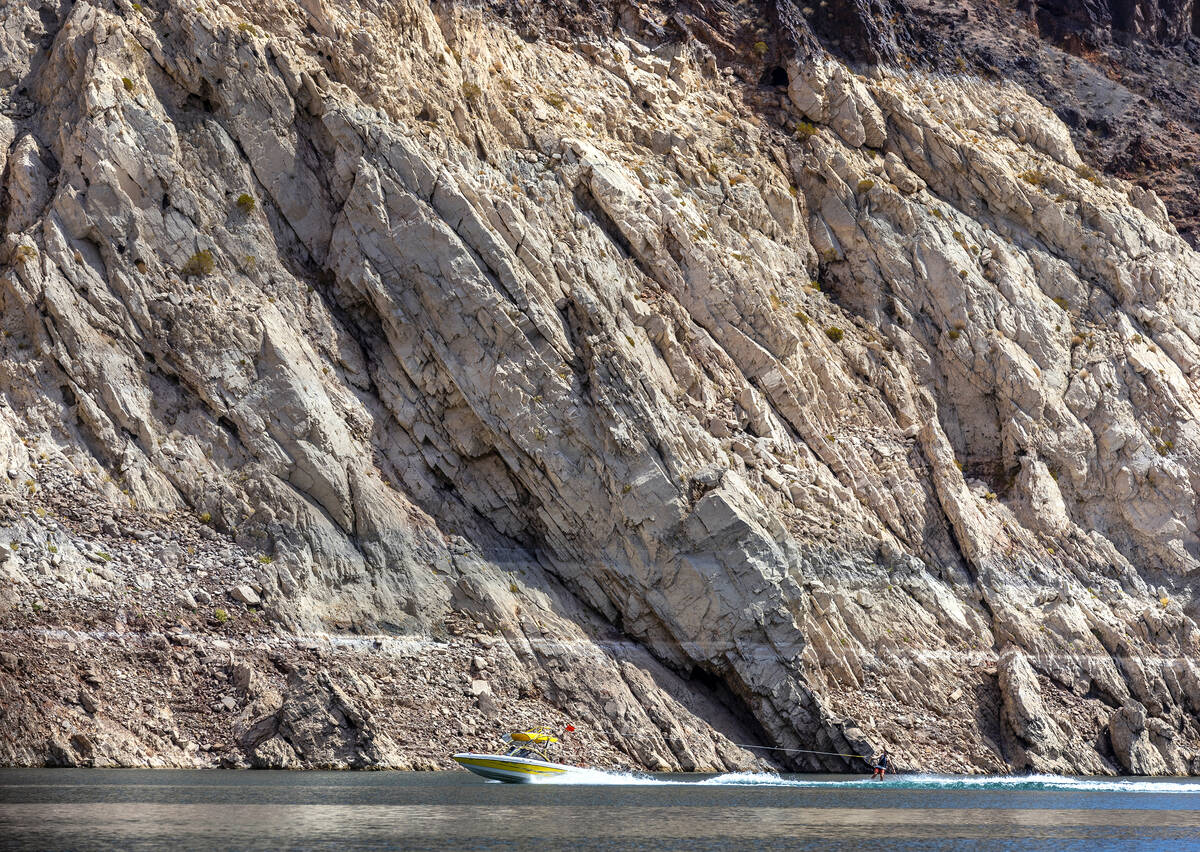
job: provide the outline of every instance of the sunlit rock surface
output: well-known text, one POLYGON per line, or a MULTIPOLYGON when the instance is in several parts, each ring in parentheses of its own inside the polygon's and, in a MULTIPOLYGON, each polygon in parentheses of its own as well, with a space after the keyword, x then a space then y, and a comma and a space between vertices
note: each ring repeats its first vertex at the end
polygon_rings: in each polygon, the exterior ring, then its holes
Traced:
MULTIPOLYGON (((0 663, 4 762, 289 766, 439 766, 453 747, 485 747, 496 730, 548 716, 586 723, 594 755, 654 769, 745 769, 757 759, 734 742, 861 755, 888 743, 902 766, 945 771, 1200 772, 1196 622, 1200 263, 1156 195, 1085 164, 1062 120, 1017 84, 896 61, 862 67, 822 51, 802 12, 779 30, 756 29, 719 4, 687 16, 625 11, 615 28, 548 25, 542 33, 505 8, 415 2, 6 4, 0 42, 4 99, 0 460, 6 473, 0 618, 15 649, 0 663), (108 659, 141 688, 120 690, 90 659, 108 659), (324 634, 384 637, 332 645, 324 634)), ((862 769, 860 760, 781 750, 771 758, 797 769, 862 769)))

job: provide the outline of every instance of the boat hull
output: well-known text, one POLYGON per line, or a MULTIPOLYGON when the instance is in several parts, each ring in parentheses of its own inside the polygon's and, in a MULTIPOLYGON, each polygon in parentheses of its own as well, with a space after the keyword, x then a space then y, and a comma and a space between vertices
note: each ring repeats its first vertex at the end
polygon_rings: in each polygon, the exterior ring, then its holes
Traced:
POLYGON ((453 759, 462 766, 475 774, 487 779, 509 783, 530 783, 542 779, 560 777, 575 768, 567 765, 553 763, 530 758, 521 758, 512 756, 468 753, 453 754, 453 759))

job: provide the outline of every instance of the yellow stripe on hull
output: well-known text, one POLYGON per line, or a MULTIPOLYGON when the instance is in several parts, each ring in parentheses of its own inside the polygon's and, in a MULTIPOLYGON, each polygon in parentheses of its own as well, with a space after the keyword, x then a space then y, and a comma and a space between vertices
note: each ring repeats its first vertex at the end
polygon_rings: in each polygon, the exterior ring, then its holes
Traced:
POLYGON ((476 759, 460 759, 460 764, 467 766, 477 766, 490 768, 529 772, 535 774, 556 774, 567 771, 563 769, 546 767, 528 764, 514 764, 492 760, 476 759))
POLYGON ((527 783, 535 779, 560 775, 569 771, 572 767, 544 762, 498 755, 485 755, 464 753, 454 755, 453 759, 465 768, 484 778, 511 783, 527 783))

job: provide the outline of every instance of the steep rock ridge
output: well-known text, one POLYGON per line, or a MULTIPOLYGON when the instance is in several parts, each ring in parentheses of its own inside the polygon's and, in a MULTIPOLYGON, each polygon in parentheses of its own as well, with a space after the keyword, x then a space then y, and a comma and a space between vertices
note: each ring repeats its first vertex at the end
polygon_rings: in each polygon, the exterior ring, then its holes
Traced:
POLYGON ((1123 34, 1168 44, 1184 40, 1200 32, 1195 0, 1096 0, 1082 3, 1063 2, 1063 0, 1028 0, 1024 5, 1032 11, 1040 26, 1053 33, 1056 38, 1073 37, 1088 40, 1123 34))
POLYGON ((1180 233, 1195 247, 1200 219, 1200 181, 1192 165, 1200 154, 1197 116, 1200 112, 1200 39, 1195 38, 1198 17, 1192 4, 1120 3, 1111 7, 1126 10, 1138 24, 1124 29, 1113 22, 1125 19, 1106 3, 1037 3, 1005 4, 943 0, 912 0, 895 11, 913 48, 906 48, 900 61, 929 63, 951 74, 975 71, 984 77, 1017 82, 1063 118, 1082 157, 1097 169, 1128 179, 1160 195, 1180 233))
MULTIPOLYGON (((742 82, 707 39, 680 42, 668 27, 731 34, 721 5, 669 19, 650 7, 548 37, 484 8, 416 3, 115 4, 15 9, 5 25, 10 137, 4 169, 4 452, 12 488, 5 621, 19 631, 66 622, 97 606, 172 606, 192 630, 216 628, 158 593, 195 582, 188 558, 132 590, 78 579, 90 541, 85 494, 121 507, 115 536, 139 514, 163 513, 167 541, 189 513, 221 541, 223 574, 199 590, 265 606, 274 630, 431 633, 465 616, 514 651, 513 704, 538 699, 593 720, 632 761, 659 769, 750 765, 729 742, 760 734, 779 746, 864 754, 882 740, 923 769, 1199 772, 1193 575, 1197 566, 1196 314, 1200 265, 1155 195, 1088 169, 1059 118, 1016 86, 909 70, 851 68, 797 42, 752 42, 748 66, 779 58, 783 74, 742 82), (591 650, 614 628, 664 662, 591 650), (719 692, 750 733, 712 705, 690 715, 688 693, 719 692)), ((341 682, 282 662, 275 691, 252 700, 223 749, 255 765, 401 765, 405 748, 361 710, 386 699, 353 671, 341 682), (346 721, 321 730, 301 724, 316 709, 346 721)), ((24 712, 13 760, 39 760, 37 712, 24 712)), ((798 754, 794 768, 846 768, 844 759, 798 754)), ((221 671, 248 695, 253 677, 231 660, 221 671)), ((121 577, 159 557, 130 548, 121 577)), ((480 686, 472 713, 499 725, 480 686)), ((7 666, 13 678, 37 677, 25 658, 7 666)), ((758 10, 807 28, 805 16, 758 10)))

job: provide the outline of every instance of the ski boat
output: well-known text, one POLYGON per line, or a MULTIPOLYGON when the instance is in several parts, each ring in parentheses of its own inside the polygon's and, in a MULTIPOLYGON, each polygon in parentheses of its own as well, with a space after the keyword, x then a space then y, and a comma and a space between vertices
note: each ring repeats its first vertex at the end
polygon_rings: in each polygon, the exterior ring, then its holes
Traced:
POLYGON ((531 783, 537 779, 560 776, 578 767, 525 757, 519 757, 507 754, 499 755, 468 753, 453 754, 453 759, 468 770, 486 779, 510 783, 531 783))
MULTIPOLYGON (((540 779, 556 777, 579 768, 551 761, 549 755, 551 747, 559 741, 546 727, 508 733, 502 740, 510 745, 503 754, 458 753, 452 756, 454 760, 468 770, 486 779, 510 783, 530 783, 540 779)), ((573 731, 575 727, 568 725, 565 731, 573 731)))

